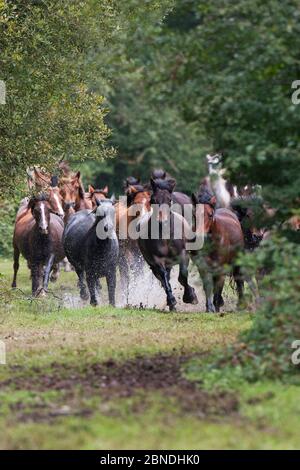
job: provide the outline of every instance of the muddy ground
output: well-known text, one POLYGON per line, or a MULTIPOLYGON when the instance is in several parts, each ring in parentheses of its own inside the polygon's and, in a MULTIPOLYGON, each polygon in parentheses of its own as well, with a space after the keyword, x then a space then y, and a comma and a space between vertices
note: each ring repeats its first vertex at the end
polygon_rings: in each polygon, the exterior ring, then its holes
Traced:
POLYGON ((52 363, 47 371, 37 367, 24 371, 23 367, 11 366, 11 371, 14 377, 0 383, 0 389, 26 390, 32 392, 33 398, 29 405, 20 400, 10 405, 13 419, 24 422, 31 421, 36 422, 45 421, 50 422, 62 416, 90 416, 96 412, 106 413, 110 414, 115 412, 113 404, 116 399, 136 398, 130 402, 131 412, 137 413, 144 412, 147 408, 147 401, 149 397, 149 392, 159 394, 157 399, 161 401, 161 405, 172 402, 177 413, 192 415, 198 418, 215 418, 219 416, 226 416, 238 412, 239 403, 233 393, 201 390, 201 384, 186 379, 183 372, 183 368, 186 362, 196 355, 185 356, 160 354, 151 357, 141 356, 122 362, 111 360, 101 363, 95 363, 81 366, 52 363), (43 399, 43 393, 55 392, 54 399, 43 399), (93 399, 93 406, 89 405, 89 399, 93 399), (95 399, 100 401, 95 408, 95 399))

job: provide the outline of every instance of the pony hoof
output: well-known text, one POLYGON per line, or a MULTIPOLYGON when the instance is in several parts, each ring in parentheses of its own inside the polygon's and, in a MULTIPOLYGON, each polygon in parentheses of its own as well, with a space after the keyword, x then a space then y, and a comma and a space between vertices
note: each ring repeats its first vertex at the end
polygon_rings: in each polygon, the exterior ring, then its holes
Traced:
POLYGON ((57 281, 57 277, 56 276, 54 277, 51 276, 50 278, 50 282, 55 283, 57 281))
POLYGON ((168 303, 169 310, 172 311, 176 311, 176 306, 177 302, 175 298, 172 298, 168 303))
POLYGON ((194 289, 192 287, 191 291, 187 292, 184 293, 183 298, 183 302, 185 303, 194 304, 194 305, 198 303, 198 299, 194 289))
POLYGON ((210 306, 206 306, 206 313, 216 313, 216 310, 214 306, 212 305, 208 305, 210 306))
POLYGON ((89 299, 89 295, 88 292, 84 291, 85 292, 80 292, 80 298, 85 301, 87 301, 89 299))
POLYGON ((35 292, 34 295, 36 297, 46 297, 47 293, 43 288, 41 289, 40 290, 35 292))
POLYGON ((98 303, 97 301, 91 301, 90 304, 92 307, 97 307, 98 303))

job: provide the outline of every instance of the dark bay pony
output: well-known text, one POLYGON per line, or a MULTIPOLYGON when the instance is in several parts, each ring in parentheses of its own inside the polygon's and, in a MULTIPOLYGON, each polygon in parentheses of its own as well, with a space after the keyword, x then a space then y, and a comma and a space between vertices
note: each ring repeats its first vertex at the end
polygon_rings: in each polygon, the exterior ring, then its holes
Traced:
POLYGON ((237 288, 239 303, 240 305, 243 299, 243 280, 241 275, 240 268, 235 262, 240 251, 244 249, 244 238, 240 223, 237 217, 231 210, 223 208, 216 209, 216 197, 205 188, 203 191, 192 196, 195 214, 204 209, 204 221, 200 214, 196 219, 198 226, 194 227, 196 234, 204 232, 205 240, 203 248, 197 252, 193 254, 193 260, 197 267, 202 280, 206 298, 206 310, 209 312, 217 312, 224 303, 222 296, 226 273, 225 266, 231 266, 233 275, 237 288))
POLYGON ((185 219, 180 215, 171 211, 172 195, 176 182, 172 179, 151 179, 152 192, 151 203, 153 210, 150 216, 142 218, 140 224, 140 232, 141 236, 138 240, 139 247, 145 259, 156 278, 160 281, 165 291, 167 297, 167 301, 170 311, 174 311, 177 302, 173 294, 170 279, 171 270, 174 265, 179 264, 179 282, 184 288, 183 302, 196 304, 198 301, 194 290, 188 283, 188 264, 189 260, 186 248, 186 241, 183 235, 177 238, 175 234, 175 224, 185 225, 185 219), (154 222, 158 228, 158 233, 154 236, 152 228, 154 222), (169 233, 165 237, 164 233, 165 227, 169 233))
POLYGON ((27 261, 29 269, 31 270, 32 288, 32 295, 36 296, 47 292, 50 274, 52 270, 64 257, 64 252, 62 244, 62 237, 64 226, 62 218, 53 211, 51 203, 50 195, 45 192, 35 197, 29 199, 26 210, 22 216, 17 217, 13 238, 14 258, 14 275, 12 287, 17 287, 16 279, 19 266, 19 257, 21 253, 27 261))
POLYGON ((262 198, 258 197, 255 195, 248 195, 236 197, 231 199, 231 207, 237 216, 241 224, 242 230, 244 235, 245 249, 252 252, 254 249, 258 248, 263 239, 268 225, 270 221, 270 219, 264 206, 262 198))

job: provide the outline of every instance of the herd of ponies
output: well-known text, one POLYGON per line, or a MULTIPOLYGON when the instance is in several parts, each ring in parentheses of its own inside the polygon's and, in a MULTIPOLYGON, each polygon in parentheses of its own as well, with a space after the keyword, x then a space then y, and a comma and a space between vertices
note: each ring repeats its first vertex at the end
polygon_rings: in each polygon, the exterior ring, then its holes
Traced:
MULTIPOLYGON (((196 292, 189 282, 189 262, 193 263, 199 272, 205 295, 207 312, 218 312, 225 303, 222 294, 226 275, 232 275, 240 306, 244 301, 244 283, 247 282, 257 302, 259 295, 256 279, 246 277, 238 261, 240 252, 256 250, 268 235, 268 229, 257 222, 255 207, 259 207, 266 217, 272 217, 272 210, 265 207, 257 186, 236 187, 225 180, 220 155, 207 155, 208 174, 200 183, 198 190, 189 195, 176 190, 176 180, 161 169, 153 170, 148 181, 142 184, 139 178, 129 176, 124 183, 123 196, 117 201, 114 196, 110 197, 108 187, 97 189, 90 185, 85 192, 80 172, 72 171, 66 161, 61 162, 56 175, 50 175, 43 169, 34 167, 27 170, 27 182, 30 195, 21 201, 16 217, 13 239, 14 261, 14 274, 12 287, 16 288, 20 253, 26 259, 31 277, 33 297, 47 295, 49 281, 56 282, 61 268, 76 270, 81 298, 96 307, 100 291, 100 279, 106 277, 109 303, 115 305, 117 274, 119 269, 121 293, 127 298, 130 286, 130 273, 135 279, 141 276, 146 263, 165 291, 167 304, 170 311, 176 310, 176 301, 170 281, 171 269, 179 264, 178 282, 183 286, 183 303, 198 304, 196 292), (191 207, 192 220, 186 220, 183 212, 172 210, 175 207, 191 207), (204 242, 195 249, 190 249, 188 244, 200 235, 204 242), (133 222, 139 233, 150 236, 131 236, 129 228, 133 222), (178 237, 176 230, 178 224, 190 228, 178 237), (154 221, 158 229, 158 236, 151 236, 154 221), (162 236, 164 226, 168 226, 168 236, 162 236), (108 236, 99 236, 100 225, 102 232, 108 236)), ((294 220, 294 228, 299 230, 299 220, 294 220)))

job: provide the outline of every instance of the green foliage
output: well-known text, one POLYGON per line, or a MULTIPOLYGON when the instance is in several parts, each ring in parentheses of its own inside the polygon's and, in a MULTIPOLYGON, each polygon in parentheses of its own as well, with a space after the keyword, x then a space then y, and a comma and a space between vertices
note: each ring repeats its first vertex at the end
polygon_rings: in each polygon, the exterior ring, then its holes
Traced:
POLYGON ((295 351, 292 347, 292 343, 296 340, 300 340, 300 289, 299 266, 300 247, 284 238, 274 238, 254 254, 242 258, 243 268, 254 275, 258 266, 264 266, 266 273, 260 285, 263 296, 262 302, 255 315, 252 328, 241 334, 237 343, 222 351, 218 350, 205 364, 201 364, 201 373, 197 364, 191 367, 192 373, 200 375, 206 386, 234 387, 244 380, 255 381, 267 378, 299 383, 300 379, 299 374, 300 366, 292 363, 292 355, 295 351))
POLYGON ((12 242, 15 216, 16 212, 16 205, 6 200, 5 203, 0 203, 0 257, 6 257, 12 254, 12 242))
POLYGON ((164 99, 176 107, 187 123, 195 122, 204 130, 207 140, 211 142, 215 151, 222 151, 225 156, 225 165, 232 181, 241 184, 253 183, 262 185, 264 198, 273 207, 278 207, 278 217, 286 217, 298 204, 300 177, 299 140, 300 108, 291 103, 291 83, 300 76, 298 55, 299 45, 299 3, 295 0, 282 3, 272 0, 262 2, 255 0, 218 0, 214 2, 201 1, 179 2, 166 24, 171 29, 161 47, 161 64, 157 83, 168 77, 173 78, 166 81, 164 99), (183 32, 181 18, 182 12, 185 19, 183 32))
POLYGON ((292 363, 291 358, 293 352, 292 343, 300 338, 300 287, 299 268, 300 246, 289 242, 284 237, 269 242, 265 248, 257 253, 258 262, 270 270, 265 277, 262 283, 264 300, 255 318, 252 329, 243 335, 242 339, 246 346, 237 353, 237 358, 243 364, 246 373, 250 378, 265 377, 279 378, 287 374, 298 376, 300 368, 292 363))
MULTIPOLYGON (((162 2, 161 7, 153 8, 150 15, 151 21, 144 22, 149 13, 146 9, 143 16, 138 16, 138 22, 134 21, 122 28, 116 42, 111 44, 109 55, 100 48, 95 55, 95 61, 105 65, 105 73, 109 80, 105 85, 107 101, 110 112, 107 118, 107 123, 113 130, 110 141, 118 152, 118 158, 107 162, 114 175, 113 181, 109 178, 108 182, 116 192, 120 192, 123 179, 130 174, 138 175, 144 180, 148 180, 151 170, 155 167, 163 167, 177 178, 178 187, 188 192, 198 186, 200 177, 204 174, 203 156, 211 148, 200 122, 187 122, 179 107, 181 99, 187 99, 171 85, 175 79, 174 60, 176 65, 178 52, 173 48, 173 33, 166 22, 174 2, 162 2), (170 95, 174 92, 174 102, 170 102, 170 95)), ((93 87, 103 90, 103 79, 94 79, 93 87)), ((96 174, 97 177, 102 170, 101 165, 96 174)), ((148 2, 149 5, 156 2, 148 2)))
POLYGON ((27 166, 34 164, 53 169, 61 158, 82 160, 88 158, 99 159, 105 155, 104 142, 110 132, 104 122, 106 112, 101 94, 93 91, 89 88, 88 83, 93 72, 93 63, 87 60, 88 55, 98 42, 109 39, 111 28, 111 24, 116 17, 116 12, 108 0, 97 2, 93 0, 74 1, 31 1, 25 2, 17 0, 10 2, 0 2, 1 59, 0 57, 1 79, 5 81, 7 90, 6 103, 0 107, 0 146, 1 156, 0 171, 1 193, 14 189, 16 184, 22 184, 27 166))

